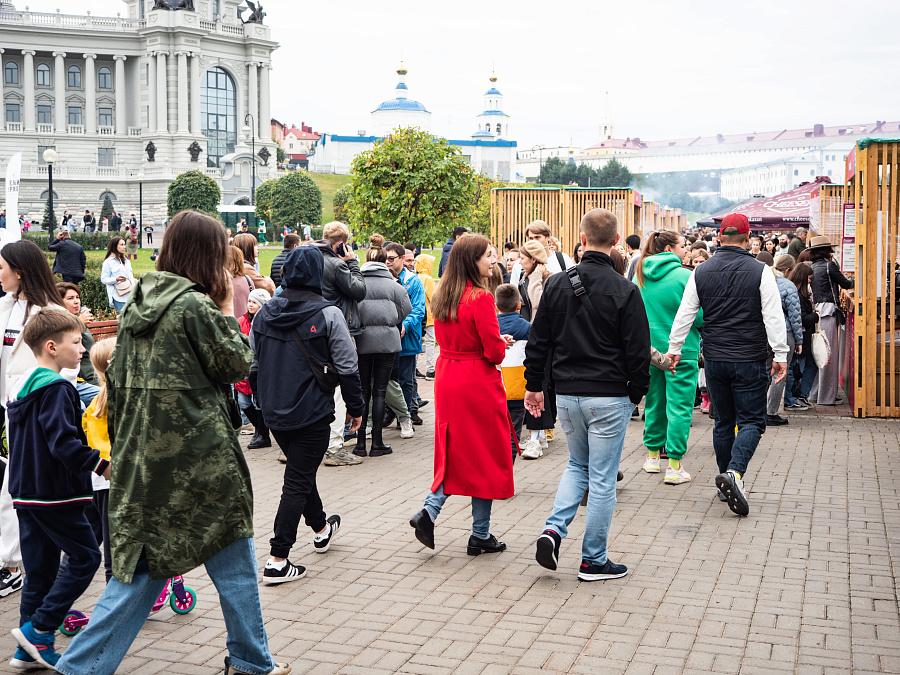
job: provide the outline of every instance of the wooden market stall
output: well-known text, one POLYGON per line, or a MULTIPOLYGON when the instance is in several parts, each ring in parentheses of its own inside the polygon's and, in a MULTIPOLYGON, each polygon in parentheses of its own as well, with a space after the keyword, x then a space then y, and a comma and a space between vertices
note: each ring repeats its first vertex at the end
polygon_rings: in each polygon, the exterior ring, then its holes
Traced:
POLYGON ((499 246, 508 241, 523 244, 525 227, 534 220, 543 220, 560 240, 563 251, 572 251, 579 238, 580 222, 585 213, 595 208, 604 208, 613 212, 618 219, 620 240, 633 233, 642 234, 642 199, 639 192, 630 188, 530 188, 508 187, 491 190, 491 239, 499 246))

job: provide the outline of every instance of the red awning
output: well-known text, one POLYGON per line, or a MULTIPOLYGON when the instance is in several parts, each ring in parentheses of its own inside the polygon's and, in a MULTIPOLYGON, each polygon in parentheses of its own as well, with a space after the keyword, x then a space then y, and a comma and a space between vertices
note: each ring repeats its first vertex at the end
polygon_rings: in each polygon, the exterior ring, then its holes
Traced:
POLYGON ((814 182, 805 183, 794 189, 776 196, 751 203, 744 202, 733 207, 726 213, 715 214, 714 219, 717 223, 721 222, 728 213, 741 213, 747 216, 753 230, 768 229, 779 229, 808 226, 810 221, 810 197, 818 194, 819 185, 832 183, 828 176, 817 176, 814 182))

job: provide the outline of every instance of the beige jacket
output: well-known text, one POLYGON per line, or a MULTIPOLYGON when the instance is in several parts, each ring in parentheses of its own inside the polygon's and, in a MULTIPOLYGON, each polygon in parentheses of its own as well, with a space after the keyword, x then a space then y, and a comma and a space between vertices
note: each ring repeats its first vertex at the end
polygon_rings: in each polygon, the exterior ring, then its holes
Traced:
POLYGON ((245 260, 244 263, 244 271, 245 275, 249 276, 255 289, 263 289, 268 291, 270 295, 274 295, 276 288, 274 282, 269 278, 263 277, 258 273, 253 265, 245 260))

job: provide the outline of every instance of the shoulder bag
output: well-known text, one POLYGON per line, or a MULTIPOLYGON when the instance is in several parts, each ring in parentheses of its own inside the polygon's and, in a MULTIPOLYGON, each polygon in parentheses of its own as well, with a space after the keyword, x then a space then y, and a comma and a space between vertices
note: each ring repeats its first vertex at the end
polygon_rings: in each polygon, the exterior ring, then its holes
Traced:
POLYGON ((339 385, 339 376, 331 363, 325 363, 317 359, 310 354, 299 335, 298 331, 294 329, 293 334, 293 338, 304 355, 321 391, 326 394, 333 396, 335 388, 339 385))
MULTIPOLYGON (((592 320, 596 323, 603 323, 596 309, 587 297, 587 290, 583 285, 578 274, 576 266, 565 271, 568 276, 576 297, 580 298, 583 305, 590 315, 592 320)), ((670 359, 651 346, 650 351, 650 364, 662 370, 668 370, 670 365, 670 359)))
POLYGON ((817 329, 811 338, 811 347, 813 359, 817 368, 823 368, 829 364, 831 359, 831 348, 827 337, 824 333, 817 329))

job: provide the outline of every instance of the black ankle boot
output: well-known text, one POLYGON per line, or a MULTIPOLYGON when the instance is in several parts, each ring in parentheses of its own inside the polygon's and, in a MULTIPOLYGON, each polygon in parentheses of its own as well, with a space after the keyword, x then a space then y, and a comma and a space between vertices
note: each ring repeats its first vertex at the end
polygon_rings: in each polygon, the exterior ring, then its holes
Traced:
POLYGON ((258 435, 252 440, 248 446, 248 449, 255 449, 271 447, 272 445, 271 440, 268 434, 264 435, 258 435))
POLYGON ((484 552, 500 552, 506 549, 506 544, 497 540, 494 535, 489 535, 487 539, 480 539, 471 534, 468 541, 467 554, 471 556, 476 556, 484 552))
POLYGON ((390 454, 392 453, 392 448, 390 445, 380 444, 375 444, 373 441, 372 447, 369 453, 370 456, 375 457, 390 454))
POLYGON ((411 518, 409 522, 411 526, 415 529, 415 535, 418 541, 428 548, 435 549, 434 536, 434 522, 431 518, 426 509, 423 509, 411 518))
POLYGON ((365 443, 358 443, 357 444, 352 451, 352 454, 362 457, 367 457, 367 451, 365 443))

